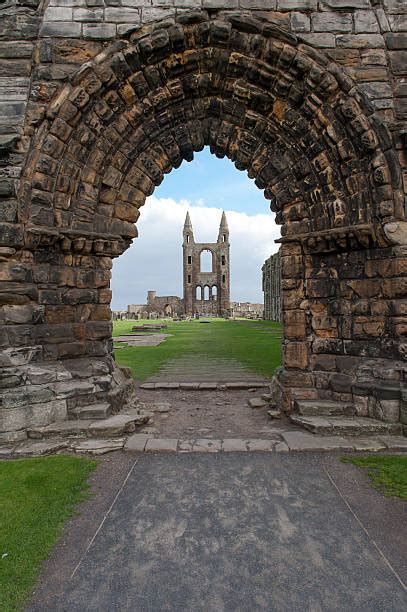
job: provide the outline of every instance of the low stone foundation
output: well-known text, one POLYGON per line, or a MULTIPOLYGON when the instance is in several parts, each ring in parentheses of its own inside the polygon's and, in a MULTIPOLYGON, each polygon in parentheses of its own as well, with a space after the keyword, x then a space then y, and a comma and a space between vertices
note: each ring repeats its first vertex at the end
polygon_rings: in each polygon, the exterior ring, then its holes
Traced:
MULTIPOLYGON (((111 358, 102 359, 92 358, 53 362, 25 363, 2 369, 0 376, 0 443, 24 440, 27 436, 27 429, 46 425, 71 418, 76 418, 73 411, 77 407, 95 404, 102 401, 110 404, 111 413, 116 413, 127 404, 136 404, 135 385, 126 368, 120 369, 111 358)), ((13 359, 17 360, 19 356, 15 355, 13 359)))
POLYGON ((407 395, 404 388, 403 381, 407 372, 407 366, 404 362, 384 360, 366 360, 352 372, 352 361, 349 357, 349 369, 346 373, 321 370, 310 373, 279 368, 273 378, 271 387, 274 404, 281 406, 284 412, 291 413, 294 409, 295 401, 313 399, 352 403, 355 408, 355 415, 362 417, 368 417, 391 423, 402 423, 405 435, 407 431, 407 395))

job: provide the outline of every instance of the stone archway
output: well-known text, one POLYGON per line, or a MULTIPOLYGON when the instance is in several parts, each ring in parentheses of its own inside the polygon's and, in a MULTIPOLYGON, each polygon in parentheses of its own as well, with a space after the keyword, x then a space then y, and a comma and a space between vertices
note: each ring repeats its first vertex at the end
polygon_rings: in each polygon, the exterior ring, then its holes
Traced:
POLYGON ((266 196, 282 227, 282 253, 284 329, 284 366, 276 382, 286 411, 292 409, 295 398, 333 398, 355 402, 360 414, 375 414, 384 419, 399 419, 405 345, 401 340, 405 324, 398 318, 403 312, 400 300, 405 293, 406 260, 399 245, 405 243, 400 171, 389 133, 353 82, 336 64, 283 29, 245 15, 229 14, 215 20, 200 12, 180 14, 174 22, 156 23, 119 40, 83 66, 56 93, 32 139, 20 186, 18 223, 10 226, 10 252, 1 277, 9 285, 10 305, 4 308, 8 327, 2 355, 7 391, 3 393, 3 439, 22 436, 29 423, 63 418, 79 405, 108 397, 113 406, 119 405, 130 386, 114 363, 112 355, 109 282, 112 259, 123 253, 137 233, 135 225, 146 198, 169 172, 207 145, 218 158, 226 156, 241 170, 246 170, 266 196))

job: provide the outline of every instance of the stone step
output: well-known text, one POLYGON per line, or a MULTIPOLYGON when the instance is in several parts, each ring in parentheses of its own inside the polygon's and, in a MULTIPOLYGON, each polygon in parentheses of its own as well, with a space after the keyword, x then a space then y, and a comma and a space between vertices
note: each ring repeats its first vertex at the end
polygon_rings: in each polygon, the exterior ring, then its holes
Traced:
POLYGON ((352 436, 391 435, 402 435, 402 427, 400 423, 389 423, 382 421, 365 417, 322 416, 305 416, 297 414, 292 414, 289 419, 295 424, 301 426, 315 434, 323 435, 352 436))
POLYGON ((74 437, 85 438, 109 438, 134 432, 137 427, 146 424, 149 420, 149 416, 132 409, 125 413, 121 414, 117 414, 101 420, 83 419, 72 420, 56 422, 43 427, 37 427, 29 429, 27 433, 29 438, 40 439, 55 437, 64 438, 70 438, 74 437))
POLYGON ((300 415, 305 416, 351 416, 355 415, 355 409, 353 403, 348 403, 336 401, 315 399, 316 400, 296 400, 294 404, 295 411, 300 415))
POLYGON ((111 413, 111 408, 109 403, 99 403, 97 404, 92 404, 84 406, 79 406, 71 410, 71 414, 74 418, 79 419, 90 419, 94 420, 99 419, 106 419, 111 413))

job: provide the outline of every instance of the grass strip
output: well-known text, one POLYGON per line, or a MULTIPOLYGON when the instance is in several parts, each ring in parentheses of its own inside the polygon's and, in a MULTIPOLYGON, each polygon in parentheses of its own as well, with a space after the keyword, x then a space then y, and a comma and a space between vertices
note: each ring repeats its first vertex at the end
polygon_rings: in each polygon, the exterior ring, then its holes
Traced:
POLYGON ((54 456, 4 461, 0 462, 0 609, 4 612, 18 611, 23 608, 40 572, 42 563, 61 534, 65 521, 74 514, 75 505, 89 496, 88 476, 97 465, 97 461, 84 458, 60 455, 54 456))
POLYGON ((343 463, 350 463, 363 468, 368 469, 368 474, 374 487, 387 496, 395 496, 407 501, 407 456, 403 455, 366 455, 361 456, 347 456, 342 458, 343 463))
MULTIPOLYGON (((276 367, 280 366, 282 358, 281 343, 282 328, 280 324, 268 321, 234 320, 228 320, 215 318, 204 324, 197 320, 176 322, 166 321, 167 328, 162 331, 172 335, 157 347, 127 347, 116 350, 115 356, 119 365, 130 367, 134 378, 140 381, 144 381, 159 371, 168 360, 187 355, 198 355, 208 358, 228 358, 236 360, 244 365, 250 370, 266 377, 271 378, 276 367)), ((131 333, 131 329, 135 324, 139 325, 143 321, 115 321, 113 327, 113 339, 118 336, 131 333)))

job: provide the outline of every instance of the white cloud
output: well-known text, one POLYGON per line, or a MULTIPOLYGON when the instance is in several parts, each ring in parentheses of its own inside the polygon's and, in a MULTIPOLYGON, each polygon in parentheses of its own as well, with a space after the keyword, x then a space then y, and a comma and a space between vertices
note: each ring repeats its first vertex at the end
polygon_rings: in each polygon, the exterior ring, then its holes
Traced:
MULTIPOLYGON (((193 205, 184 200, 178 202, 172 199, 150 196, 142 209, 138 226, 139 236, 130 248, 114 263, 112 280, 113 298, 113 309, 123 309, 130 303, 145 303, 147 290, 156 290, 158 295, 177 295, 182 297, 182 231, 186 213, 189 209, 193 226, 195 241, 200 242, 216 242, 222 209, 193 205)), ((273 241, 281 234, 271 214, 249 215, 241 212, 227 211, 227 216, 230 233, 231 255, 231 300, 236 301, 246 301, 259 302, 263 301, 261 285, 261 267, 265 259, 279 248, 273 241)))

